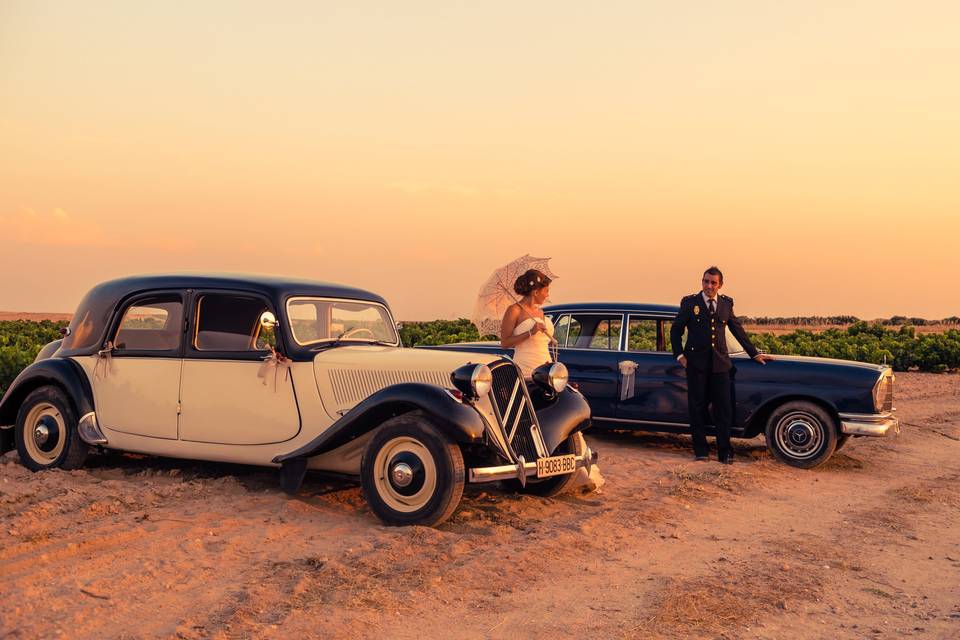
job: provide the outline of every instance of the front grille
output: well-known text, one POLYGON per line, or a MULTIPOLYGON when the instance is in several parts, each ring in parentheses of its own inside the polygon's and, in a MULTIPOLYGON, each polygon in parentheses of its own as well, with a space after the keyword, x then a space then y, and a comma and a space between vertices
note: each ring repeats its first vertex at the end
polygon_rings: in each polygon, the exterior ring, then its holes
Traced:
POLYGON ((508 361, 491 368, 493 381, 491 392, 499 414, 502 416, 502 427, 516 454, 524 457, 525 461, 535 461, 538 457, 532 430, 534 419, 531 408, 523 388, 524 382, 515 366, 508 361), (516 428, 511 438, 511 431, 515 421, 516 428))

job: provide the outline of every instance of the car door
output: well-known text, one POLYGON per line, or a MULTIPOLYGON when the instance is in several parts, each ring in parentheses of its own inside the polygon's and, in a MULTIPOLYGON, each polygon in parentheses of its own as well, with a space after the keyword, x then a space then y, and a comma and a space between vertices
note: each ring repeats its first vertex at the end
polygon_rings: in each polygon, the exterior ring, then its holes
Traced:
POLYGON ((136 297, 125 303, 108 333, 110 337, 95 362, 91 379, 99 424, 105 429, 149 437, 177 439, 178 408, 184 332, 184 293, 176 291, 158 291, 136 297))
POLYGON ((687 387, 684 369, 671 353, 669 333, 672 319, 653 315, 631 314, 628 319, 626 347, 622 362, 635 364, 632 394, 617 403, 616 419, 627 422, 646 423, 659 428, 668 428, 675 425, 679 429, 688 427, 687 387))
POLYGON ((180 440, 237 445, 249 445, 282 442, 295 436, 300 430, 300 419, 291 371, 281 366, 264 368, 265 361, 271 354, 272 330, 264 330, 260 323, 261 313, 272 310, 266 299, 251 294, 219 291, 202 291, 194 294, 191 301, 192 310, 181 378, 181 412, 179 424, 180 440))
POLYGON ((615 418, 617 400, 619 393, 619 375, 618 364, 621 359, 621 349, 623 314, 614 312, 561 312, 553 313, 559 360, 566 365, 571 381, 576 382, 590 405, 593 419, 615 418))

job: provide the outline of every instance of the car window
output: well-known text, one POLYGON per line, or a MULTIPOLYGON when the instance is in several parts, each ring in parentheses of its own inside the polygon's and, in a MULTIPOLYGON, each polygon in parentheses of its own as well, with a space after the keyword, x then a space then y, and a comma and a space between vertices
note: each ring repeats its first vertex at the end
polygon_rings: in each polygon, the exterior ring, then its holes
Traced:
POLYGON ((570 327, 570 321, 571 319, 569 315, 564 315, 554 322, 554 337, 557 342, 557 345, 561 347, 566 346, 566 342, 570 327))
POLYGON ((619 348, 622 325, 622 316, 618 315, 596 314, 585 313, 581 314, 575 313, 569 316, 568 327, 563 328, 566 332, 566 343, 561 342, 561 346, 583 349, 618 350, 619 348))
POLYGON ((159 296, 155 298, 140 299, 131 304, 125 311, 112 341, 115 349, 119 352, 126 351, 169 351, 179 349, 182 335, 182 302, 178 296, 159 296))
POLYGON ((622 320, 618 317, 614 319, 603 319, 597 324, 588 348, 592 349, 615 350, 619 349, 619 344, 622 320))
POLYGON ((199 298, 196 309, 197 316, 195 324, 194 347, 202 351, 229 351, 236 352, 264 350, 276 343, 272 331, 263 329, 260 323, 261 313, 269 310, 263 299, 229 294, 204 294, 199 298))
POLYGON ((313 298, 291 298, 286 305, 291 329, 297 344, 306 345, 339 339, 365 342, 384 342, 395 344, 398 340, 395 326, 387 310, 377 303, 313 298))
POLYGON ((627 349, 630 351, 659 351, 658 344, 658 321, 654 319, 638 318, 631 317, 629 321, 628 330, 628 338, 627 349))

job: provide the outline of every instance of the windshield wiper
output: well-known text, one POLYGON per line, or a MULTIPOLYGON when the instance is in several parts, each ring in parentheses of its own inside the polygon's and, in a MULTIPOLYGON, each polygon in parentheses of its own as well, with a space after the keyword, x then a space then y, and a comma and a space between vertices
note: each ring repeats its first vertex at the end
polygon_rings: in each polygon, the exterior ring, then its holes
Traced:
POLYGON ((393 347, 398 345, 394 343, 381 340, 364 340, 348 338, 344 338, 345 331, 333 340, 327 343, 319 345, 313 349, 317 350, 333 348, 340 345, 342 342, 349 341, 354 341, 363 344, 368 344, 382 346, 389 346, 393 347))

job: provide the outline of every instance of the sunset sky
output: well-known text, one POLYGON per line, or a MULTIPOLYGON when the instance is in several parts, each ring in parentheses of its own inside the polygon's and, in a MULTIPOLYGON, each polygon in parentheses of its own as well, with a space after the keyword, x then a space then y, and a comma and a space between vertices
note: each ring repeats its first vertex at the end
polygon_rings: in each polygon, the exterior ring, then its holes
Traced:
POLYGON ((136 272, 233 271, 284 274, 363 286, 386 296, 402 320, 469 316, 479 287, 494 268, 526 253, 554 258, 553 301, 610 299, 674 303, 697 288, 703 267, 720 264, 741 315, 855 314, 866 319, 901 314, 936 318, 960 314, 960 300, 951 286, 960 271, 960 2, 768 2, 448 2, 130 2, 1 0, 0 16, 0 310, 71 312, 86 289, 103 280, 136 272))

